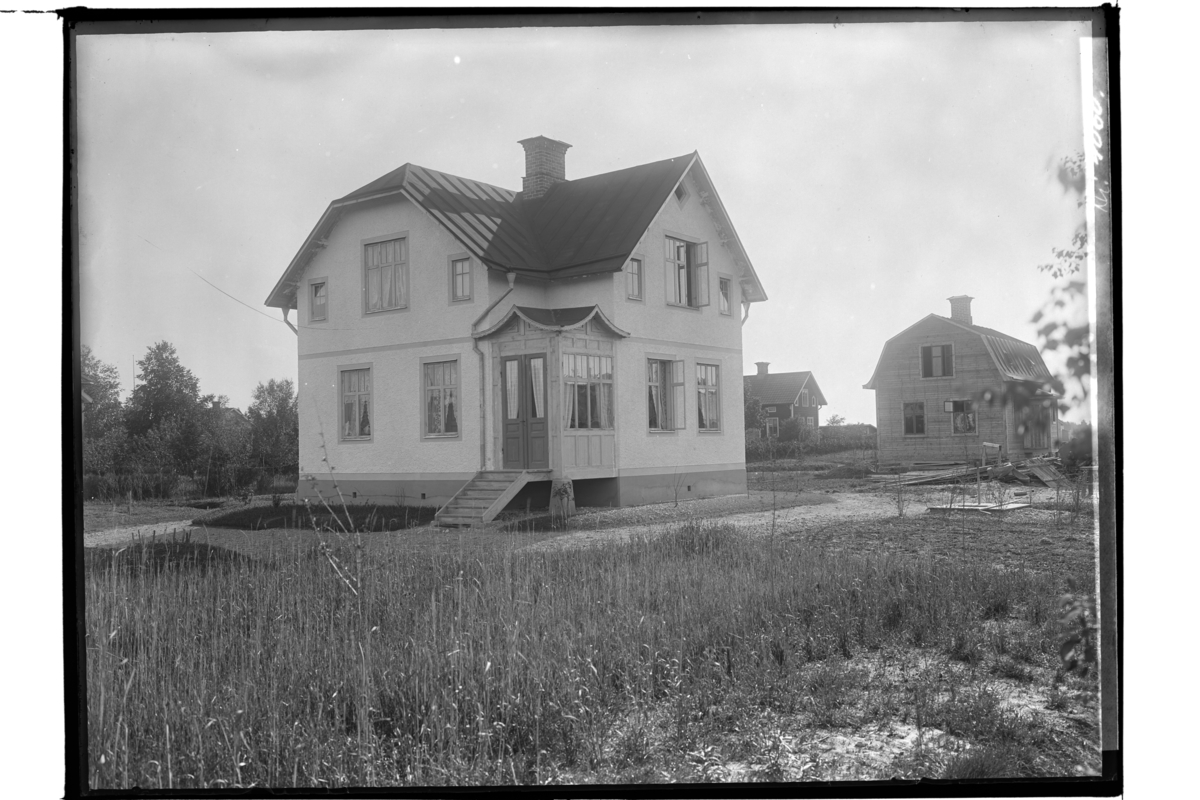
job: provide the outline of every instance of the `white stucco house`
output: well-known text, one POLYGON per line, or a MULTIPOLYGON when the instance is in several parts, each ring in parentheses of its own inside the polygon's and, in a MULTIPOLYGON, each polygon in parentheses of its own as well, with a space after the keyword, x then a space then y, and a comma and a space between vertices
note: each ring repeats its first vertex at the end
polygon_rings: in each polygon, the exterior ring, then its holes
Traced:
POLYGON ((301 493, 332 491, 325 455, 347 500, 439 505, 442 524, 470 524, 491 518, 517 495, 567 485, 580 505, 626 505, 745 492, 741 327, 751 304, 767 298, 698 153, 567 181, 564 143, 541 136, 525 140, 526 174, 521 193, 407 164, 330 204, 265 302, 297 317, 301 493))

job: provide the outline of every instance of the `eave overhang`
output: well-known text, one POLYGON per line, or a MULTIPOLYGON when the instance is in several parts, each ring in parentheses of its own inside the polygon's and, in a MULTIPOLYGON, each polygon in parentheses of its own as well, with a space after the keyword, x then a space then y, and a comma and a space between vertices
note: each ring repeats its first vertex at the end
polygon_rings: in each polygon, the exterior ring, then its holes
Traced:
POLYGON ((583 307, 564 309, 541 309, 513 305, 500 320, 487 328, 473 334, 476 339, 485 338, 503 329, 515 318, 519 318, 535 329, 550 332, 563 332, 580 329, 593 319, 599 321, 615 335, 624 338, 628 338, 631 334, 615 325, 603 312, 599 306, 583 307), (552 318, 560 314, 567 318, 561 323, 546 319, 548 315, 552 318))

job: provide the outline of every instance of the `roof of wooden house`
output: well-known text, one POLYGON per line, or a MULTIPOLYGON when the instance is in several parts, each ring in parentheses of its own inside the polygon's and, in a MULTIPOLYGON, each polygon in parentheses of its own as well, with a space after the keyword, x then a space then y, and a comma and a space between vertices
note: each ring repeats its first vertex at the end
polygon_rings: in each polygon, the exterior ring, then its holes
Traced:
POLYGON ((331 203, 268 297, 266 306, 295 309, 299 275, 313 255, 325 246, 325 240, 341 215, 358 204, 395 196, 408 199, 435 219, 487 267, 534 277, 553 278, 574 277, 621 270, 643 235, 689 170, 700 191, 700 202, 708 209, 724 244, 743 268, 742 289, 748 302, 765 301, 765 294, 697 153, 592 176, 557 182, 540 197, 526 200, 521 193, 407 163, 331 203))
POLYGON ((817 405, 823 406, 828 404, 815 379, 810 371, 782 373, 769 373, 765 375, 744 375, 745 394, 757 397, 762 405, 789 405, 796 402, 802 390, 807 389, 814 398, 817 405))
POLYGON ((887 340, 885 344, 871 378, 862 388, 875 389, 875 380, 890 343, 894 340, 932 319, 940 320, 980 336, 1000 375, 1004 380, 1046 382, 1052 377, 1036 346, 996 330, 931 313, 913 325, 887 340))

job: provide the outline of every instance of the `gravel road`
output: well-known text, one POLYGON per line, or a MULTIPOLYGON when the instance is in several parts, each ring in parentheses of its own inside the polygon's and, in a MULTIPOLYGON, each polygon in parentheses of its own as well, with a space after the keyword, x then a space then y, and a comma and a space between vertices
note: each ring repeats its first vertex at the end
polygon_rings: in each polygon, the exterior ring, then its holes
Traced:
MULTIPOLYGON (((728 514, 718 513, 698 507, 694 510, 682 506, 671 509, 676 512, 672 519, 648 524, 631 524, 627 526, 570 532, 554 538, 534 543, 522 549, 546 550, 564 547, 586 546, 627 539, 635 535, 650 536, 669 530, 672 526, 689 519, 718 519, 752 535, 770 534, 773 514, 776 528, 794 530, 809 522, 825 522, 838 519, 867 519, 888 517, 896 514, 894 502, 890 497, 870 494, 840 493, 831 497, 832 502, 810 505, 783 507, 774 512, 767 510, 728 514)), ((907 513, 923 513, 926 508, 922 505, 913 504, 907 513)))
MULTIPOLYGON (((770 492, 753 491, 745 495, 615 509, 583 510, 572 522, 589 529, 566 532, 528 545, 527 549, 547 549, 582 546, 627 539, 636 535, 651 536, 689 519, 721 519, 750 534, 770 533, 773 513, 777 528, 795 529, 809 522, 820 522, 842 518, 869 519, 895 515, 895 505, 887 496, 853 493, 822 494, 779 492, 773 498, 770 492), (778 508, 771 512, 773 502, 778 508)), ((185 519, 84 533, 84 547, 119 547, 141 538, 178 536, 200 527, 185 519)), ((923 512, 924 508, 917 505, 910 512, 923 512)), ((255 537, 254 532, 241 532, 246 536, 255 537)))

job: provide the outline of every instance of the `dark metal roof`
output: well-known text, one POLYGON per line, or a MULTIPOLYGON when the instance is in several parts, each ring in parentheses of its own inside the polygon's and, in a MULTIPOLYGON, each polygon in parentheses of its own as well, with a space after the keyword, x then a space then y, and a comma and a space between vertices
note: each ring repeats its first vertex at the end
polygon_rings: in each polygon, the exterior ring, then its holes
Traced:
POLYGON ((531 231, 547 255, 548 269, 561 277, 620 270, 666 199, 692 163, 694 154, 679 157, 603 174, 556 184, 541 198, 525 203, 531 231))
MULTIPOLYGON (((692 165, 699 163, 698 153, 555 184, 543 197, 527 201, 520 193, 407 163, 332 203, 269 296, 266 305, 295 308, 296 277, 323 242, 346 206, 400 194, 425 210, 489 267, 556 278, 620 271, 667 198, 692 165)), ((748 298, 766 299, 757 278, 747 261, 748 298)), ((741 248, 726 217, 730 232, 722 234, 722 240, 741 248)), ((701 164, 704 185, 711 187, 701 164)), ((719 216, 726 216, 718 199, 719 216)))
POLYGON ((826 400, 810 371, 784 373, 769 373, 765 376, 755 375, 744 376, 746 394, 758 397, 762 405, 789 405, 795 402, 802 389, 807 387, 819 405, 828 405, 826 400))

